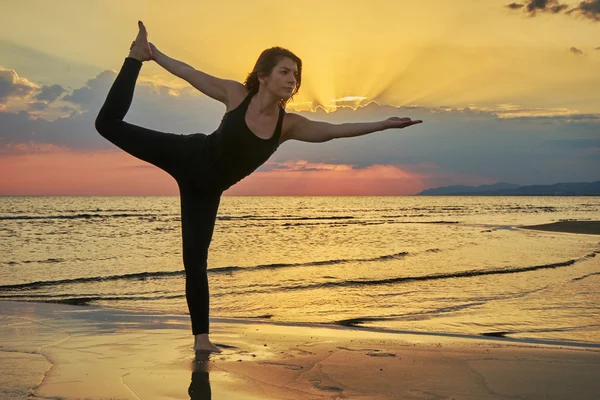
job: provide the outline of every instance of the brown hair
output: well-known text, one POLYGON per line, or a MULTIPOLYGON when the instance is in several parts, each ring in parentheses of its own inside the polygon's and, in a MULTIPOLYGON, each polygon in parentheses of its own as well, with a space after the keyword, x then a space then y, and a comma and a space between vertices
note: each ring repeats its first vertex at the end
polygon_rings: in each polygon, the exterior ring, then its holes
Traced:
POLYGON ((274 68, 282 59, 287 57, 296 62, 298 70, 298 76, 296 80, 296 86, 293 91, 290 98, 280 100, 280 106, 284 108, 289 100, 297 93, 301 85, 302 69, 302 60, 289 50, 279 47, 273 47, 263 51, 259 57, 254 67, 252 72, 248 74, 244 82, 244 86, 249 90, 252 95, 258 92, 260 84, 258 77, 258 73, 261 72, 269 76, 274 68))

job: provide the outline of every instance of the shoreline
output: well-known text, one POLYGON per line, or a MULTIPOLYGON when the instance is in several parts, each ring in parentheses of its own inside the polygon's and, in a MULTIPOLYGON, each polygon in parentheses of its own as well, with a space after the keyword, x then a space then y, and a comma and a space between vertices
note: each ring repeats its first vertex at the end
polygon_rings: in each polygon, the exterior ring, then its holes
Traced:
POLYGON ((28 302, 0 301, 1 362, 0 393, 8 398, 32 397, 137 399, 141 398, 244 399, 328 399, 340 397, 374 399, 421 399, 427 397, 474 399, 498 399, 507 397, 585 399, 600 391, 600 349, 595 347, 522 343, 500 337, 468 337, 458 335, 417 333, 404 331, 384 332, 346 327, 323 327, 299 324, 211 319, 211 339, 224 353, 194 353, 192 336, 188 316, 122 311, 104 308, 28 302))
MULTIPOLYGON (((496 331, 490 331, 478 334, 470 333, 460 333, 441 331, 432 332, 424 331, 415 331, 345 324, 327 323, 274 321, 249 318, 221 317, 210 317, 210 324, 252 325, 269 327, 294 328, 340 331, 341 336, 348 332, 365 333, 405 336, 409 336, 416 340, 420 338, 426 341, 437 340, 441 341, 454 340, 464 340, 474 343, 481 341, 488 342, 497 341, 501 343, 528 346, 546 346, 558 348, 583 348, 600 350, 600 342, 590 342, 573 339, 556 340, 530 337, 525 338, 513 337, 509 335, 520 332, 496 331)), ((146 320, 153 320, 155 324, 152 329, 174 328, 190 330, 189 314, 174 314, 157 311, 140 311, 128 309, 107 307, 93 304, 80 304, 76 305, 58 302, 4 300, 0 300, 0 316, 2 316, 2 306, 7 303, 40 305, 41 307, 48 306, 68 307, 73 310, 80 310, 81 315, 90 314, 87 318, 92 318, 91 314, 98 313, 109 320, 122 319, 130 321, 130 325, 134 324, 133 319, 146 328, 146 320), (166 324, 156 322, 158 317, 168 320, 166 324)))

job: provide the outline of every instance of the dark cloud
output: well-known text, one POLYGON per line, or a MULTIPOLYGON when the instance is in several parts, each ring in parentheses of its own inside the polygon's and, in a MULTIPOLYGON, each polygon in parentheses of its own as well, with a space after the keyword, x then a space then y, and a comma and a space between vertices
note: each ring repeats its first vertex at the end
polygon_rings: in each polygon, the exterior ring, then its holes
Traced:
POLYGON ((578 14, 588 19, 595 21, 600 21, 600 0, 592 0, 582 1, 576 6, 568 10, 569 5, 564 4, 560 4, 558 0, 526 0, 525 4, 515 3, 509 3, 506 7, 513 10, 521 9, 533 16, 535 16, 537 12, 543 12, 555 14, 565 11, 565 14, 578 14))
POLYGON ((94 94, 91 89, 87 87, 82 87, 84 88, 79 88, 74 90, 72 94, 63 97, 62 101, 67 101, 77 105, 84 106, 92 104, 94 99, 94 94))
POLYGON ((594 21, 600 21, 600 0, 590 0, 588 1, 584 1, 580 2, 578 6, 568 11, 567 14, 576 13, 581 15, 586 18, 590 19, 594 21))
POLYGON ((51 103, 54 101, 64 93, 67 91, 62 86, 57 84, 51 85, 44 85, 41 89, 39 93, 34 98, 39 101, 46 101, 47 103, 51 103))
POLYGON ((116 77, 116 72, 108 70, 100 73, 96 76, 86 82, 86 86, 95 92, 100 92, 105 96, 108 90, 114 81, 116 77))
POLYGON ((38 102, 27 103, 29 110, 34 111, 41 111, 45 110, 49 106, 47 102, 40 101, 36 101, 38 102))
POLYGON ((576 55, 584 55, 584 52, 581 50, 574 47, 572 47, 570 48, 570 52, 571 52, 576 55))
MULTIPOLYGON (((57 84, 53 90, 50 85, 42 89, 34 87, 26 91, 19 89, 21 95, 44 93, 43 98, 48 100, 33 101, 33 96, 26 100, 27 111, 13 112, 0 112, 0 144, 18 144, 30 141, 85 151, 116 149, 114 145, 99 135, 95 128, 94 121, 116 76, 115 71, 105 71, 86 81, 84 86, 78 88, 59 99, 70 103, 58 105, 54 111, 63 113, 62 117, 51 121, 39 116, 39 111, 50 108, 49 100, 65 88, 57 84)), ((221 104, 210 100, 205 96, 199 96, 197 91, 185 89, 177 90, 142 82, 138 82, 132 104, 126 118, 127 122, 159 131, 175 133, 210 133, 216 129, 225 107, 221 104)), ((16 71, 6 71, 4 82, 15 82, 16 71)), ((13 94, 17 92, 15 83, 3 92, 13 94)))
POLYGON ((116 77, 115 71, 104 71, 86 82, 85 86, 74 90, 72 94, 65 96, 62 100, 70 102, 86 109, 90 106, 95 105, 101 105, 105 99, 109 89, 116 77))
POLYGON ((15 70, 0 68, 0 105, 6 102, 8 98, 12 97, 23 98, 28 96, 37 89, 37 86, 30 82, 26 79, 19 77, 15 70))
POLYGON ((0 112, 0 142, 15 145, 32 141, 41 144, 49 144, 83 150, 93 148, 107 148, 107 146, 103 146, 103 138, 98 135, 92 135, 93 127, 92 121, 87 120, 83 118, 76 118, 67 117, 59 118, 54 121, 49 121, 42 118, 35 118, 31 113, 24 111, 17 113, 0 112))
POLYGON ((558 13, 569 7, 567 6, 569 5, 559 4, 557 0, 530 0, 526 5, 526 9, 530 14, 535 15, 535 13, 539 11, 542 12, 558 13))

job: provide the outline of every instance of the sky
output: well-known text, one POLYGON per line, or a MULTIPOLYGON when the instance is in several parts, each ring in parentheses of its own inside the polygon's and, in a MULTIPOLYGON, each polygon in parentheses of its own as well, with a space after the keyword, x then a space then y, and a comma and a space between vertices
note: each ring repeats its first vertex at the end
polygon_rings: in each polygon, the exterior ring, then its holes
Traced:
MULTIPOLYGON (((453 185, 479 185, 505 182, 522 185, 600 181, 600 0, 577 1, 555 0, 412 0, 252 1, 79 1, 8 1, 3 1, 0 22, 0 195, 178 195, 177 183, 163 171, 120 150, 98 134, 94 126, 95 119, 137 33, 137 20, 145 22, 150 40, 162 52, 211 75, 243 82, 263 50, 277 45, 289 49, 303 61, 302 86, 285 110, 314 120, 340 123, 381 121, 394 116, 423 120, 422 124, 320 143, 285 141, 262 167, 226 191, 223 195, 412 195, 429 188, 453 185)), ((159 131, 178 133, 215 132, 226 108, 152 62, 145 62, 138 79, 133 102, 125 121, 159 131)))

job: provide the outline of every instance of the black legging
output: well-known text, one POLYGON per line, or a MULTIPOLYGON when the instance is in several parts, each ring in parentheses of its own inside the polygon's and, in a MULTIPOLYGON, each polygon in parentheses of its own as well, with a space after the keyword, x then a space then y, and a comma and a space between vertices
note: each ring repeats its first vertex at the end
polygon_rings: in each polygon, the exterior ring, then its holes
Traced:
POLYGON ((188 135, 158 132, 127 123, 123 119, 131 104, 136 82, 142 63, 138 60, 127 57, 109 92, 106 100, 97 117, 95 124, 97 131, 108 140, 131 155, 148 162, 164 170, 177 180, 180 192, 181 215, 183 250, 183 259, 186 277, 186 298, 189 309, 193 334, 209 333, 209 292, 207 272, 207 259, 222 191, 209 188, 212 177, 202 175, 210 163, 207 135, 200 133, 188 135))

